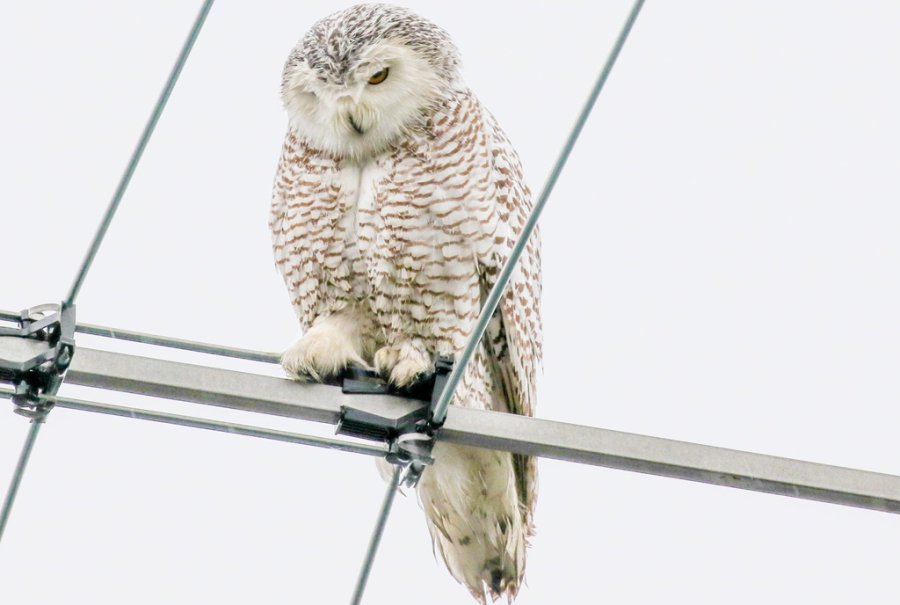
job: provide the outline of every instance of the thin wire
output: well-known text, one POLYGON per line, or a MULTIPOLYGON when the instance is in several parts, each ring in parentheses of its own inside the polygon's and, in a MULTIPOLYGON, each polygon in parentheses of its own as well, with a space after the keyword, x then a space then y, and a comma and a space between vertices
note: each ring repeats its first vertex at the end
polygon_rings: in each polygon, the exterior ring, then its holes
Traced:
MULTIPOLYGON (((226 422, 115 405, 62 397, 53 396, 42 399, 53 403, 56 407, 137 419, 253 437, 324 448, 378 457, 383 457, 388 453, 386 447, 349 441, 281 431, 226 422)), ((0 388, 0 397, 11 398, 14 392, 0 388)))
POLYGON ((438 426, 444 422, 451 399, 467 365, 474 354, 487 326, 495 311, 516 265, 533 231, 551 193, 589 116, 597 99, 642 7, 644 0, 636 0, 618 36, 588 99, 581 112, 534 207, 529 215, 522 232, 515 244, 508 259, 482 308, 478 320, 462 353, 456 362, 438 401, 431 413, 431 421, 438 426))
MULTIPOLYGON (((278 353, 253 350, 162 336, 129 330, 91 324, 78 323, 75 328, 76 332, 113 339, 186 350, 194 352, 267 363, 279 363, 281 357, 278 353)), ((0 320, 7 321, 18 321, 21 314, 0 310, 0 320)))
POLYGON ((360 604, 378 547, 398 488, 400 477, 400 466, 394 465, 392 476, 385 494, 381 510, 379 514, 357 582, 352 599, 351 604, 356 605, 360 604))
POLYGON ((280 355, 272 352, 265 352, 174 338, 154 335, 145 333, 89 324, 77 324, 76 332, 115 339, 135 342, 221 356, 268 363, 279 363, 280 355))
POLYGON ((0 511, 0 541, 2 541, 3 534, 15 500, 21 480, 32 450, 42 422, 32 421, 30 427, 26 440, 21 451, 20 456, 3 505, 2 511, 0 511))
POLYGON ((66 305, 73 305, 78 294, 120 203, 172 91, 210 10, 214 0, 205 0, 165 85, 126 168, 122 176, 74 281, 65 302, 66 305))

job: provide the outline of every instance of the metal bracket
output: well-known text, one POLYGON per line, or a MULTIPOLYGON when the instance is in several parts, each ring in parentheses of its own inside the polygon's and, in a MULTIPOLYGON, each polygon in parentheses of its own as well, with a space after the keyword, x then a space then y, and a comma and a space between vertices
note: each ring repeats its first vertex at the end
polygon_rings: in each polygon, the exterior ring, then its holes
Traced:
POLYGON ((412 409, 399 409, 395 406, 388 406, 383 410, 372 411, 370 407, 365 409, 351 405, 342 405, 336 433, 366 439, 386 442, 389 446, 387 461, 407 468, 402 480, 403 485, 411 487, 417 483, 425 467, 435 462, 431 455, 436 429, 429 421, 432 409, 440 397, 453 366, 453 359, 440 356, 435 363, 434 372, 422 378, 408 388, 399 389, 391 385, 375 372, 358 368, 350 368, 336 382, 345 394, 392 395, 422 403, 412 409))
POLYGON ((13 383, 15 394, 12 399, 16 407, 15 412, 37 422, 43 422, 52 407, 43 397, 55 395, 72 360, 75 348, 75 305, 45 304, 23 310, 20 314, 18 328, 0 327, 0 338, 10 353, 0 359, 0 381, 13 383))

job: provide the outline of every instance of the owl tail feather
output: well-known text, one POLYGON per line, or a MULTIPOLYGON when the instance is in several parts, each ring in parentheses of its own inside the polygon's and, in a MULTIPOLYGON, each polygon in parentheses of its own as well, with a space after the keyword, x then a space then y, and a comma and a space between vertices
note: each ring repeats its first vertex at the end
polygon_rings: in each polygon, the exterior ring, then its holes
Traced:
POLYGON ((418 493, 435 549, 441 556, 452 576, 466 587, 475 599, 484 605, 505 596, 508 602, 512 603, 523 581, 525 566, 525 551, 530 530, 521 511, 511 456, 506 453, 439 443, 435 448, 435 464, 426 470, 418 486, 418 493))

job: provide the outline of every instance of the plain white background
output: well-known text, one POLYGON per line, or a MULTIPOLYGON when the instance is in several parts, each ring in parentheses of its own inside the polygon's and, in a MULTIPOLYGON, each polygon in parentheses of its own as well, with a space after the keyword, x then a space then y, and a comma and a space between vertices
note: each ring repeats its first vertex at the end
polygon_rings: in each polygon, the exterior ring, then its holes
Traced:
MULTIPOLYGON (((546 357, 538 415, 542 417, 899 474, 898 458, 900 201, 900 6, 893 1, 698 2, 648 2, 543 217, 546 357)), ((361 456, 61 410, 54 411, 39 438, 0 552, 0 602, 12 605, 59 603, 347 603, 384 489, 371 460, 361 456)), ((298 334, 287 296, 271 261, 266 221, 271 183, 285 125, 278 97, 281 65, 294 43, 315 20, 345 5, 334 2, 222 1, 214 7, 78 300, 78 320, 256 349, 283 350, 298 334)), ((543 460, 536 537, 519 603, 698 603, 861 602, 897 599, 900 527, 892 515, 543 460)), ((0 307, 12 310, 62 299, 200 3, 194 2, 57 2, 10 3, 0 24, 0 258, 4 258, 0 307)), ((545 3, 423 2, 408 5, 448 29, 463 53, 466 80, 498 117, 522 156, 533 189, 539 190, 629 8, 627 1, 545 3)), ((466 603, 470 599, 434 559, 414 493, 398 499, 366 593, 366 603, 466 603)), ((328 434, 325 428, 65 386, 62 394, 328 434)), ((0 415, 0 482, 10 476, 28 425, 8 409, 0 415)), ((79 344, 242 368, 239 364, 79 337, 79 344)))

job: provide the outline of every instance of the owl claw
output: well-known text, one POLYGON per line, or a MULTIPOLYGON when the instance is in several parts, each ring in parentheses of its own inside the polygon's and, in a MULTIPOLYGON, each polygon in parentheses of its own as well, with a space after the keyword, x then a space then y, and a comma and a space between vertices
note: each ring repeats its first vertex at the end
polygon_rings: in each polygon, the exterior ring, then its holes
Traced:
POLYGON ((377 371, 384 376, 395 386, 402 389, 410 387, 429 376, 434 370, 433 360, 421 340, 416 339, 399 344, 385 346, 376 352, 374 358, 374 364, 377 371))
POLYGON ((399 388, 407 388, 416 384, 429 374, 428 369, 423 370, 417 360, 401 360, 391 371, 389 377, 390 382, 399 388))

